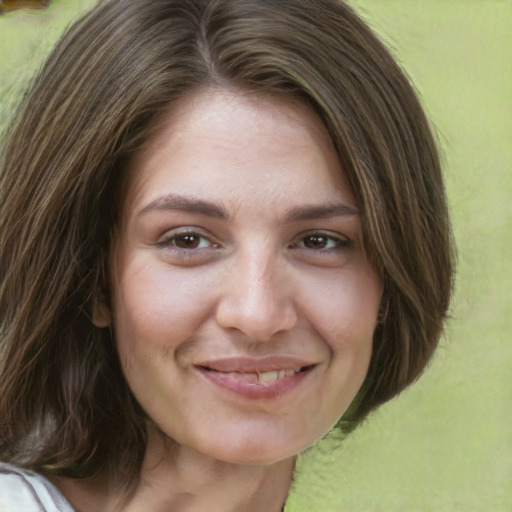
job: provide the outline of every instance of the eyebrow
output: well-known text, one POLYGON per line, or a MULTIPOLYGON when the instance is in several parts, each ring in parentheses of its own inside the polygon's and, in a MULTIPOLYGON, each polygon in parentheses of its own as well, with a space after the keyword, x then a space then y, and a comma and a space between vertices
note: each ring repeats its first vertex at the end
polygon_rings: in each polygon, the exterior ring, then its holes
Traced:
MULTIPOLYGON (((176 210, 202 214, 207 216, 224 220, 230 220, 230 216, 225 209, 211 202, 191 197, 174 194, 169 194, 156 199, 143 208, 136 216, 141 217, 152 211, 171 211, 176 210)), ((286 213, 284 218, 288 222, 294 222, 342 216, 348 216, 359 215, 359 211, 357 208, 341 202, 336 202, 323 205, 306 205, 293 208, 286 213)))
POLYGON ((339 202, 341 203, 329 203, 325 205, 307 205, 294 208, 289 211, 286 216, 286 220, 290 222, 328 218, 340 216, 348 216, 359 215, 359 210, 355 207, 339 202))
POLYGON ((137 217, 143 216, 152 211, 169 211, 176 210, 202 214, 207 216, 224 220, 228 220, 230 216, 228 214, 226 210, 210 202, 194 198, 173 194, 168 194, 153 201, 143 208, 137 215, 137 217))

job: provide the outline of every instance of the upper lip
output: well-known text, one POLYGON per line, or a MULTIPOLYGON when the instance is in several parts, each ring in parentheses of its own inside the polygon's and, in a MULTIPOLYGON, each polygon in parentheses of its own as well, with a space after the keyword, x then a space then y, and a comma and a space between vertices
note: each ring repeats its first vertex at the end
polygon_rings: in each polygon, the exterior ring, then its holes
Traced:
POLYGON ((284 369, 297 369, 315 365, 315 363, 294 356, 278 355, 273 356, 267 356, 259 358, 251 357, 234 357, 208 360, 195 365, 196 366, 219 372, 258 373, 262 373, 270 371, 276 371, 284 369))

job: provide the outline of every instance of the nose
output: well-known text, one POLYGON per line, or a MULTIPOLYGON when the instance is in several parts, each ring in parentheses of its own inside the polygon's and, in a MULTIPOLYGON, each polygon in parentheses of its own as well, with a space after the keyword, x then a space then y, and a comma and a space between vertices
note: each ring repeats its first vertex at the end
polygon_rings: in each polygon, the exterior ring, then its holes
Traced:
POLYGON ((276 335, 290 330, 296 325, 298 318, 295 306, 289 276, 287 279, 286 265, 278 256, 260 248, 259 250, 250 250, 236 259, 221 287, 222 294, 218 303, 216 313, 217 322, 222 328, 239 331, 252 341, 269 341, 276 335))

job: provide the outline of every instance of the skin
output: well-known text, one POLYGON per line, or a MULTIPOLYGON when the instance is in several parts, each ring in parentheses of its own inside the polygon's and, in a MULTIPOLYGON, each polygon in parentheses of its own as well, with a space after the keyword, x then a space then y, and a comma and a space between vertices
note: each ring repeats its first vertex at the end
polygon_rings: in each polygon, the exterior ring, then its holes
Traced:
MULTIPOLYGON (((366 377, 383 284, 363 251, 360 216, 326 129, 315 114, 302 104, 252 96, 232 90, 211 89, 193 94, 175 107, 132 163, 119 234, 112 256, 112 307, 100 303, 93 316, 96 326, 114 325, 123 370, 132 391, 151 419, 148 447, 139 486, 126 510, 171 511, 175 512, 280 510, 287 496, 296 455, 326 434, 346 410, 366 377), (298 361, 307 369, 288 378, 293 385, 268 396, 251 397, 209 379, 223 373, 203 367, 218 360, 287 367, 298 361)), ((75 506, 86 512, 95 508, 112 509, 114 505, 99 488, 62 480, 59 485, 75 506)), ((250 390, 247 372, 231 373, 230 382, 250 390)), ((255 384, 257 391, 266 385, 255 384)))

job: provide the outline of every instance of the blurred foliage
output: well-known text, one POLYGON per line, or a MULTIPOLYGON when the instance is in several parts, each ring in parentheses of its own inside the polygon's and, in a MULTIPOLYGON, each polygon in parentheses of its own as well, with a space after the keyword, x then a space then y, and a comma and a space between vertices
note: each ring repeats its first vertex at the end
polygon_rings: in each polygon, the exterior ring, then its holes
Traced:
POLYGON ((0 14, 11 12, 15 10, 26 9, 33 9, 37 10, 44 9, 49 6, 51 0, 0 0, 0 14))

